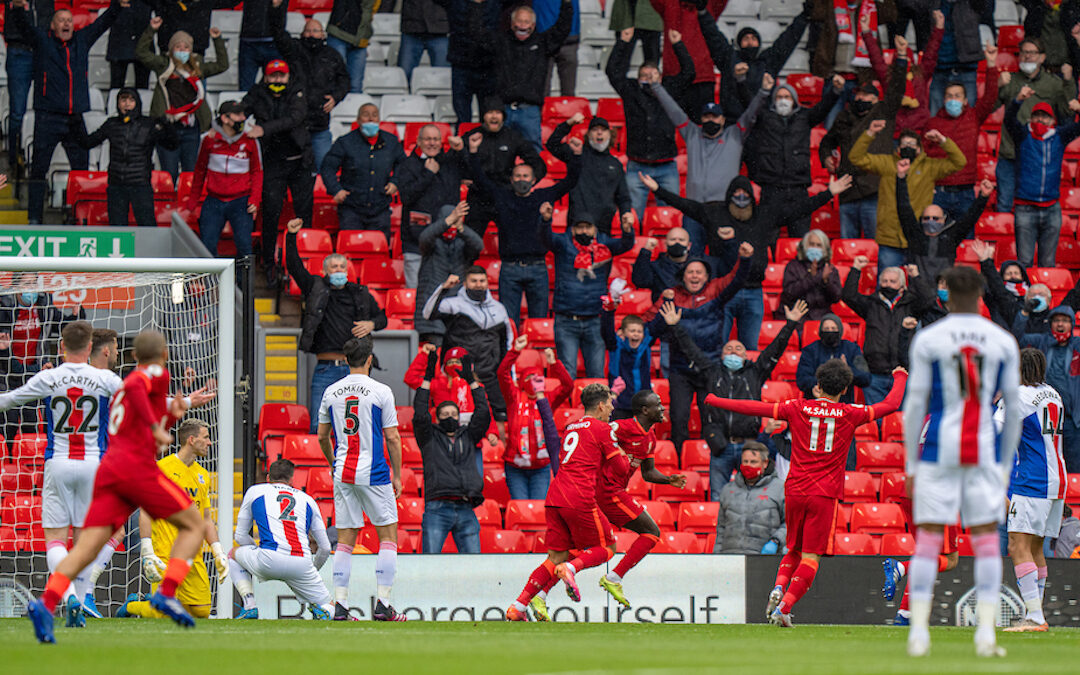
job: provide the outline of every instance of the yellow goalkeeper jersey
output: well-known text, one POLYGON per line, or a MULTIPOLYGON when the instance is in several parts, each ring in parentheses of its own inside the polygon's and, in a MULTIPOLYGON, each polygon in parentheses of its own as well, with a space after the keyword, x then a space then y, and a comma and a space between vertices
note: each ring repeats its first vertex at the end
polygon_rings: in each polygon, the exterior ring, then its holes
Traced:
MULTIPOLYGON (((200 516, 210 507, 209 494, 210 474, 197 462, 193 462, 191 466, 186 466, 175 453, 158 460, 158 465, 162 472, 191 498, 200 516)), ((167 521, 162 519, 153 520, 152 533, 152 543, 156 555, 163 560, 168 560, 169 554, 177 534, 177 528, 167 521)))

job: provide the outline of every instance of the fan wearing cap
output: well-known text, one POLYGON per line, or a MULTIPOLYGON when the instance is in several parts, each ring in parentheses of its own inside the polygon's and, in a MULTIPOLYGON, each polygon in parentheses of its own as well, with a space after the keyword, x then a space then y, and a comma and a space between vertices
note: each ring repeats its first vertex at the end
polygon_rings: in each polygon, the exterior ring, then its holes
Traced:
POLYGON ((263 174, 259 142, 243 133, 246 116, 242 104, 231 100, 220 103, 218 117, 211 132, 203 137, 196 162, 190 195, 185 206, 188 211, 194 213, 201 203, 199 221, 201 241, 212 255, 217 255, 218 243, 226 222, 231 224, 238 258, 252 255, 253 218, 258 209, 261 197, 263 174), (203 201, 204 187, 206 196, 203 201))
POLYGON ((1046 102, 1039 102, 1032 107, 1028 125, 1023 125, 1019 120, 1019 110, 1024 101, 1034 95, 1034 89, 1024 86, 1005 110, 1004 125, 1016 148, 1017 179, 1014 216, 1018 260, 1027 268, 1035 263, 1035 250, 1038 243, 1038 267, 1055 267, 1057 243, 1061 228, 1060 186, 1061 170, 1065 147, 1080 134, 1080 126, 1075 119, 1075 114, 1064 124, 1058 126, 1053 106, 1046 102))
POLYGON ((265 163, 262 198, 262 260, 270 288, 275 288, 280 277, 275 259, 275 249, 280 229, 278 225, 287 188, 291 195, 296 216, 310 224, 312 218, 314 184, 311 139, 306 125, 307 103, 302 86, 291 79, 289 65, 283 59, 274 59, 265 64, 263 80, 253 86, 241 102, 246 115, 254 118, 256 123, 246 132, 249 137, 259 139, 265 163))
MULTIPOLYGON (((462 360, 468 353, 465 348, 458 346, 443 351, 441 372, 435 374, 430 378, 430 408, 435 409, 445 402, 451 402, 458 408, 460 424, 468 424, 474 409, 469 384, 462 376, 462 360)), ((421 345, 416 356, 404 375, 403 382, 412 389, 418 389, 424 380, 430 354, 438 351, 438 347, 430 342, 421 345)), ((492 418, 489 430, 489 438, 494 435, 497 442, 496 427, 492 418)))

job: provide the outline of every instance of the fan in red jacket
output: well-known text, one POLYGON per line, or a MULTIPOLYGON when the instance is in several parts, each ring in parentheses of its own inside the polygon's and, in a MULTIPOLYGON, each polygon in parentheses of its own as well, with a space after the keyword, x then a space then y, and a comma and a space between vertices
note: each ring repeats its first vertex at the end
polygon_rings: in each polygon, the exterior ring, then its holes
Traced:
POLYGON ((259 144, 255 139, 243 133, 245 115, 239 102, 226 100, 219 105, 218 118, 214 123, 212 130, 203 137, 193 176, 192 187, 186 208, 193 212, 202 198, 204 184, 207 192, 199 217, 200 239, 210 252, 216 256, 220 235, 227 221, 231 224, 238 258, 251 255, 254 218, 261 198, 263 176, 259 144))
MULTIPOLYGON (((468 382, 460 376, 463 358, 468 353, 463 347, 453 347, 442 354, 443 375, 435 377, 430 384, 429 407, 433 410, 446 401, 454 402, 459 411, 459 420, 462 425, 467 424, 474 410, 471 391, 468 382)), ((423 381, 429 353, 438 348, 430 343, 422 344, 416 357, 404 375, 403 382, 412 389, 418 389, 423 381)), ((493 417, 486 434, 492 445, 496 444, 498 439, 497 427, 493 417)))

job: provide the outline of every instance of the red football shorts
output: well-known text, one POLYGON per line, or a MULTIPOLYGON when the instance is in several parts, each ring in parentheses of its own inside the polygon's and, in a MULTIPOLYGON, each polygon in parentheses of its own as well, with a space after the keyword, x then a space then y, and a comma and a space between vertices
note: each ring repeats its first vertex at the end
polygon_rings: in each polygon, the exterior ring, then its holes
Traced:
POLYGON ((183 489, 176 485, 155 465, 147 467, 118 466, 105 460, 99 466, 95 479, 92 499, 83 527, 107 526, 115 529, 124 523, 135 509, 144 509, 153 519, 164 519, 187 508, 192 502, 183 489))
POLYGON ((599 495, 598 504, 601 512, 612 525, 617 528, 622 528, 628 523, 635 519, 645 511, 645 507, 635 498, 625 491, 614 493, 606 493, 599 495))
POLYGON ((823 496, 785 495, 785 518, 787 529, 787 546, 789 550, 820 555, 832 555, 838 504, 838 500, 823 496))
MULTIPOLYGON (((946 526, 944 530, 944 540, 941 553, 947 555, 958 552, 958 540, 961 529, 958 524, 951 526, 946 526)), ((908 531, 913 534, 916 529, 912 513, 912 499, 896 500, 901 507, 908 526, 908 531)))
POLYGON ((548 549, 557 551, 582 550, 601 545, 610 545, 614 543, 614 535, 611 525, 597 507, 588 511, 566 507, 546 506, 545 511, 547 528, 544 540, 548 549))

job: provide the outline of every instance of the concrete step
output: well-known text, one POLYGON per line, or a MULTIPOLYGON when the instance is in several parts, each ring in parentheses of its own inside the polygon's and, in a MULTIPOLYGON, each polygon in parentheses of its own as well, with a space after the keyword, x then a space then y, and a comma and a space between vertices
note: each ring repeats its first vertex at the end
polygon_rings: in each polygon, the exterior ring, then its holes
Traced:
POLYGON ((265 381, 269 384, 282 385, 291 385, 295 386, 297 382, 296 372, 289 373, 285 372, 267 372, 264 377, 265 381))
POLYGON ((275 372, 278 373, 284 372, 296 374, 298 362, 296 355, 291 356, 268 356, 265 361, 265 369, 267 373, 275 372))
POLYGON ((297 388, 294 386, 272 385, 267 385, 264 389, 264 401, 270 403, 297 403, 297 388))
POLYGON ((28 220, 28 215, 26 210, 0 210, 0 224, 7 225, 26 225, 28 220))
POLYGON ((254 302, 255 310, 258 314, 272 314, 275 310, 275 300, 272 298, 256 298, 254 302))

